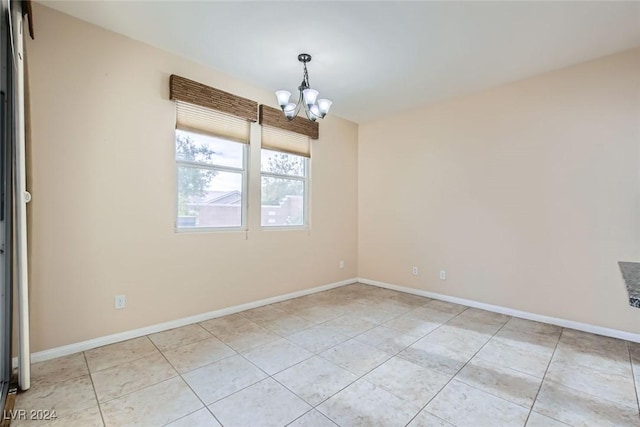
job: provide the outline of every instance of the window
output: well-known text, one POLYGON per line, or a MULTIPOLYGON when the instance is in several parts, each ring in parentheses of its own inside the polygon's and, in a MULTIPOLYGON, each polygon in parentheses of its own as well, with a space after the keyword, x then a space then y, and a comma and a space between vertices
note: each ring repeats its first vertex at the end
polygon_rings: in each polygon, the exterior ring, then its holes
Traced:
POLYGON ((259 122, 262 126, 261 133, 261 223, 262 227, 305 227, 309 225, 309 184, 311 149, 310 138, 318 138, 318 124, 313 122, 298 118, 292 121, 287 121, 279 110, 261 104, 259 111, 259 122))
POLYGON ((262 148, 261 153, 261 225, 266 227, 307 226, 308 162, 306 157, 262 148))
POLYGON ((176 75, 170 75, 170 98, 176 102, 175 160, 176 164, 176 231, 195 230, 247 230, 248 158, 251 129, 250 124, 257 121, 261 126, 261 148, 260 171, 261 195, 261 226, 274 228, 305 227, 309 225, 309 184, 311 148, 310 138, 318 139, 318 124, 307 121, 286 122, 280 110, 262 105, 258 108, 257 102, 228 93, 176 75))
POLYGON ((204 108, 177 102, 177 128, 175 134, 175 147, 177 174, 177 210, 176 229, 181 231, 185 230, 220 229, 245 229, 246 220, 247 146, 249 131, 249 126, 247 121, 204 108))

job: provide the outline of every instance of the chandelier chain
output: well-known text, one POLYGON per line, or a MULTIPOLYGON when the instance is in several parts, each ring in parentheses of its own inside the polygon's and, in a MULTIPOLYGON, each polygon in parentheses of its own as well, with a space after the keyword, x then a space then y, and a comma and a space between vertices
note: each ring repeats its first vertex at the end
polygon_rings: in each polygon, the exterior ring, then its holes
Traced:
POLYGON ((308 73, 306 63, 305 61, 303 64, 304 71, 303 76, 303 83, 302 88, 310 88, 309 78, 308 77, 308 73))

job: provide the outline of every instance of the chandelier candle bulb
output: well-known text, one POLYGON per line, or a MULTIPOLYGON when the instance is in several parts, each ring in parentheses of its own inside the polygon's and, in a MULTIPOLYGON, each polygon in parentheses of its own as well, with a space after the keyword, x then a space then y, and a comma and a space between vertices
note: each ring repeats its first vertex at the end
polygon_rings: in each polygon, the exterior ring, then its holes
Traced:
POLYGON ((297 104, 290 101, 291 92, 284 90, 279 90, 275 92, 279 105, 287 119, 292 120, 296 117, 302 108, 304 108, 305 114, 309 120, 313 122, 326 116, 333 102, 327 99, 318 99, 319 92, 310 87, 307 68, 306 64, 311 61, 311 55, 303 53, 298 55, 299 62, 303 63, 303 80, 298 88, 299 96, 297 104))

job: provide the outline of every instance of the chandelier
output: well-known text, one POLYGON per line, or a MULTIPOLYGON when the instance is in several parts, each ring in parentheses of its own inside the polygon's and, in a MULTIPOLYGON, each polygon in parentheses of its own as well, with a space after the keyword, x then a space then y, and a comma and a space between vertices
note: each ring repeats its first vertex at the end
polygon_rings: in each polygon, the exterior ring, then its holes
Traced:
POLYGON ((299 96, 297 104, 293 102, 290 102, 291 92, 284 90, 279 90, 275 92, 279 104, 284 114, 288 120, 293 120, 303 107, 308 119, 312 121, 324 118, 332 105, 332 101, 325 99, 318 99, 319 92, 310 87, 309 82, 307 68, 307 63, 311 61, 311 55, 304 53, 298 54, 298 60, 303 63, 304 71, 302 82, 298 88, 299 96))

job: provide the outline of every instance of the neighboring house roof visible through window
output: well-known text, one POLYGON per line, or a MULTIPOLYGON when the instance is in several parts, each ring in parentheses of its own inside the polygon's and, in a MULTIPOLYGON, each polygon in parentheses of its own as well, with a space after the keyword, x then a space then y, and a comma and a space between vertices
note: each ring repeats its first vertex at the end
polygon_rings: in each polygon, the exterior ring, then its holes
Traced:
POLYGON ((233 191, 213 191, 207 192, 204 196, 193 203, 195 205, 237 205, 241 203, 242 196, 240 191, 235 190, 233 191))

